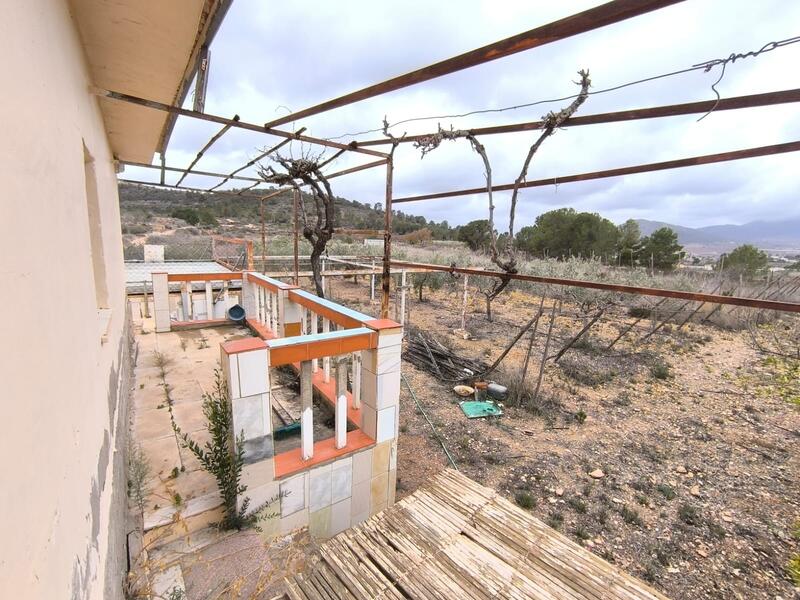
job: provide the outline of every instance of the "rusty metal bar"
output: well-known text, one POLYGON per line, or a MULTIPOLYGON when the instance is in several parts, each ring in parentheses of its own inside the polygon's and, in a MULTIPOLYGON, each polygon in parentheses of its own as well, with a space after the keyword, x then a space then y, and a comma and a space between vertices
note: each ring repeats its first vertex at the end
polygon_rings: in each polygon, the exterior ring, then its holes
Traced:
MULTIPOLYGON (((191 173, 193 168, 199 161, 207 150, 217 141, 232 127, 233 123, 227 123, 207 142, 197 154, 195 158, 188 167, 175 185, 178 188, 187 175, 191 173)), ((239 115, 234 115, 232 122, 238 122, 240 119, 239 115)))
MULTIPOLYGON (((256 164, 258 161, 275 152, 292 141, 291 138, 282 141, 276 145, 258 155, 243 166, 236 169, 224 178, 221 182, 209 189, 210 192, 216 189, 225 183, 230 179, 234 178, 235 174, 256 164)), ((307 129, 304 127, 298 130, 295 134, 300 134, 307 129)))
POLYGON ((390 156, 386 161, 386 178, 385 195, 384 218, 384 242, 382 266, 382 286, 381 309, 381 319, 389 319, 389 309, 390 287, 391 271, 390 267, 391 259, 392 216, 393 174, 393 158, 390 156))
MULTIPOLYGON (((213 172, 194 170, 190 173, 192 174, 201 176, 216 177, 224 177, 237 180, 244 181, 264 183, 269 183, 260 178, 258 178, 243 176, 232 176, 213 172)), ((120 161, 122 164, 134 167, 159 170, 161 171, 178 172, 182 173, 186 170, 182 168, 170 167, 164 165, 160 166, 130 161, 120 161)), ((188 188, 182 187, 176 189, 190 189, 188 188)), ((169 185, 166 187, 177 187, 169 185)), ((214 191, 212 189, 206 191, 214 191)))
MULTIPOLYGON (((678 168, 723 162, 800 151, 800 141, 785 143, 680 159, 573 175, 529 181, 520 184, 518 188, 529 188, 583 181, 678 168)), ((486 187, 474 188, 399 198, 394 199, 395 203, 411 202, 485 193, 486 187)), ((492 186, 492 191, 509 191, 515 188, 515 183, 492 186)))
MULTIPOLYGON (((776 105, 800 101, 800 89, 795 89, 725 98, 718 101, 712 100, 629 110, 572 117, 564 122, 563 127, 567 127, 618 122, 705 113, 713 109, 713 112, 776 105)), ((475 135, 488 135, 539 130, 543 121, 532 121, 505 125, 474 128, 466 130, 475 135)), ((391 144, 393 140, 386 138, 357 141, 358 147, 373 146, 391 144)), ((397 140, 401 143, 417 142, 434 134, 429 133, 402 137, 397 140)))
POLYGON ((678 3, 683 0, 615 0, 610 2, 482 47, 370 86, 294 113, 286 115, 267 123, 266 127, 273 127, 324 112, 469 68, 590 31, 678 3))
POLYGON ((364 164, 359 166, 353 167, 336 172, 326 176, 327 179, 329 179, 357 172, 379 166, 387 164, 387 160, 380 160, 364 164))
POLYGON ((330 157, 321 163, 320 162, 317 166, 318 169, 322 169, 325 166, 332 162, 342 154, 346 151, 344 150, 339 150, 330 157))
POLYGON ((796 303, 695 292, 623 285, 590 281, 507 273, 482 269, 468 268, 402 261, 390 261, 391 267, 425 269, 431 271, 438 271, 490 277, 507 278, 520 281, 593 289, 639 295, 690 300, 725 305, 730 305, 786 312, 800 313, 800 303, 796 303))
MULTIPOLYGON (((238 192, 219 190, 211 191, 200 188, 186 187, 176 188, 172 185, 146 181, 123 178, 118 178, 118 182, 128 183, 138 185, 143 185, 170 189, 174 191, 189 191, 207 194, 213 194, 231 196, 241 196, 243 192, 251 188, 247 188, 238 192)), ((268 197, 282 193, 292 188, 285 188, 276 191, 268 197)), ((256 185, 257 185, 264 182, 257 182, 256 185)))
POLYGON ((387 154, 377 151, 358 148, 353 144, 344 144, 332 141, 293 133, 275 129, 265 125, 261 125, 240 121, 235 122, 231 119, 187 109, 114 91, 94 87, 90 90, 97 96, 118 101, 126 102, 152 109, 206 121, 230 126, 236 128, 262 133, 288 139, 295 139, 312 144, 351 151, 385 158, 387 154))

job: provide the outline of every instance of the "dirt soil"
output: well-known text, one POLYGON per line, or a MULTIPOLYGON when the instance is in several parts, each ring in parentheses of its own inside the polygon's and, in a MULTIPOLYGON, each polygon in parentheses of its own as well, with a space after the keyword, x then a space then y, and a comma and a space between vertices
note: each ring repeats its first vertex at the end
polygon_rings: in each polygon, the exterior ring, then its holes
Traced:
MULTIPOLYGON (((528 375, 522 388, 518 383, 529 336, 525 335, 492 376, 499 383, 524 390, 520 407, 506 401, 504 416, 491 420, 466 420, 450 385, 404 361, 403 371, 421 407, 443 439, 459 470, 482 484, 493 487, 549 524, 675 599, 718 598, 800 598, 787 572, 787 564, 800 548, 800 410, 781 393, 787 380, 751 343, 747 332, 722 330, 706 325, 666 326, 647 340, 642 339, 654 323, 644 319, 609 352, 604 349, 632 319, 623 307, 614 307, 557 363, 547 361, 538 397, 533 398, 553 302, 548 298, 533 348, 528 375)), ((460 326, 461 284, 429 294, 421 304, 410 292, 407 340, 418 327, 462 356, 492 362, 538 308, 541 299, 512 289, 493 303, 494 323, 487 323, 480 298, 474 298, 468 311, 467 328, 474 338, 466 341, 452 332, 460 326)), ((449 462, 424 415, 403 384, 398 459, 398 498, 407 495, 449 462)), ((564 302, 554 326, 549 355, 560 349, 588 321, 576 305, 564 302)), ((368 301, 368 280, 357 283, 334 281, 332 299, 375 315, 379 303, 368 301)))

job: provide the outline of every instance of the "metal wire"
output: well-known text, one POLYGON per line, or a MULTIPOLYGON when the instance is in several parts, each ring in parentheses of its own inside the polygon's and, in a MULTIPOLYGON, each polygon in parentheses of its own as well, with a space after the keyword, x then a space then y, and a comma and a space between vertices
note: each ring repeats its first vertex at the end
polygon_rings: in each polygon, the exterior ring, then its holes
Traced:
MULTIPOLYGON (((726 58, 714 59, 693 65, 686 68, 660 74, 589 92, 589 96, 611 92, 652 81, 701 70, 708 73, 715 67, 721 65, 723 70, 720 76, 711 87, 719 102, 720 96, 716 88, 723 78, 727 64, 749 57, 756 57, 764 53, 783 47, 800 42, 800 35, 784 40, 769 42, 756 51, 751 51, 743 53, 733 53, 726 58)), ((390 124, 389 128, 408 123, 429 120, 456 119, 479 114, 497 113, 521 109, 549 103, 561 102, 574 99, 579 94, 572 94, 564 97, 542 100, 499 108, 485 109, 480 109, 458 114, 423 116, 404 119, 390 124)), ((357 132, 347 133, 332 137, 323 138, 328 141, 385 131, 382 127, 357 132)), ((703 120, 716 106, 697 121, 703 120)))
POLYGON ((401 374, 401 379, 408 389, 418 409, 432 429, 434 435, 442 447, 450 463, 457 472, 458 468, 453 458, 436 428, 420 404, 414 392, 404 374, 401 374))

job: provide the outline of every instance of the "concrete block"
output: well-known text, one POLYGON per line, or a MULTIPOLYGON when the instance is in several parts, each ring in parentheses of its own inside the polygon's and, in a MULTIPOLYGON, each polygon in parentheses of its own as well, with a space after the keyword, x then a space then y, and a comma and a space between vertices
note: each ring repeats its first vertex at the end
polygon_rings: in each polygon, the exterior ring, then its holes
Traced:
POLYGON ((369 510, 358 514, 351 517, 351 528, 367 520, 370 516, 369 510))
POLYGON ((401 372, 398 371, 376 375, 367 369, 362 368, 362 375, 361 379, 362 387, 362 403, 380 410, 391 406, 395 406, 399 404, 401 378, 401 372))
POLYGON ((370 481, 369 479, 360 483, 353 485, 353 491, 351 499, 351 515, 361 514, 365 513, 369 514, 371 504, 370 499, 370 481))
POLYGON ((373 515, 387 507, 388 491, 388 471, 375 477, 373 477, 370 483, 370 514, 373 515))
POLYGON ((316 468, 310 471, 309 494, 308 504, 311 511, 317 511, 331 504, 331 465, 329 464, 324 466, 316 468))
POLYGON ((391 450, 391 442, 385 442, 375 446, 373 450, 372 465, 372 470, 371 475, 373 478, 378 475, 387 473, 389 469, 389 461, 391 450))
POLYGON ((387 496, 387 505, 392 506, 395 502, 396 495, 397 477, 397 472, 395 468, 389 471, 388 481, 387 496))
POLYGON ((375 374, 380 374, 400 371, 401 363, 401 355, 402 345, 397 345, 375 350, 364 350, 361 354, 363 367, 375 374))
POLYGON ((249 514, 262 508, 268 513, 279 513, 279 501, 278 497, 280 484, 274 481, 259 486, 249 487, 242 496, 250 499, 248 510, 249 514))
POLYGON ((222 368, 228 387, 229 397, 232 402, 236 399, 241 397, 239 382, 239 376, 238 361, 236 355, 230 355, 221 350, 220 360, 222 368))
POLYGON ((265 393, 269 390, 269 384, 267 354, 267 349, 262 350, 254 350, 237 354, 238 360, 239 372, 240 392, 242 396, 248 396, 265 393))
POLYGON ((347 460, 338 461, 332 465, 331 478, 331 502, 336 503, 350 497, 352 492, 353 471, 352 468, 352 459, 348 458, 347 460))
POLYGON ((379 443, 394 439, 396 434, 396 429, 398 406, 392 406, 379 411, 377 415, 377 433, 375 439, 377 443, 379 443))
POLYGON ((361 414, 361 429, 365 434, 374 439, 377 437, 377 413, 376 409, 369 405, 364 403, 363 402, 360 410, 361 414))
POLYGON ((170 313, 169 309, 158 309, 154 311, 155 315, 155 328, 158 333, 162 332, 166 332, 170 331, 171 327, 171 320, 170 313))
POLYGON ((309 531, 313 538, 317 538, 326 539, 330 537, 331 523, 331 507, 329 505, 321 509, 310 513, 309 514, 309 531))
POLYGON ((347 498, 331 506, 330 513, 330 536, 333 536, 350 527, 351 519, 351 499, 347 498))
MULTIPOLYGON (((301 474, 281 482, 280 486, 281 500, 281 518, 286 517, 306 508, 305 494, 306 482, 305 484, 306 474, 301 474)), ((284 530, 282 525, 282 531, 284 530)))
POLYGON ((286 517, 282 517, 280 520, 280 533, 285 534, 306 526, 309 524, 309 514, 307 510, 300 510, 286 517))
POLYGON ((352 456, 352 480, 354 491, 355 493, 355 485, 369 480, 372 476, 372 458, 373 450, 371 447, 370 449, 357 453, 352 456))
POLYGON ((260 437, 266 434, 265 429, 261 394, 237 398, 231 401, 233 417, 233 428, 237 438, 242 431, 246 440, 260 437))
POLYGON ((244 460, 245 464, 251 464, 263 461, 266 459, 271 459, 274 455, 274 445, 271 433, 251 439, 245 439, 243 446, 244 450, 244 460))
POLYGON ((391 443, 390 455, 389 464, 389 469, 391 470, 397 468, 397 439, 395 438, 391 443))
POLYGON ((402 330, 397 333, 385 333, 381 332, 378 339, 378 349, 386 348, 395 346, 399 346, 402 342, 403 335, 402 330))
POLYGON ((274 478, 274 461, 270 458, 249 464, 245 464, 242 469, 240 483, 248 487, 248 492, 252 489, 273 482, 274 478))

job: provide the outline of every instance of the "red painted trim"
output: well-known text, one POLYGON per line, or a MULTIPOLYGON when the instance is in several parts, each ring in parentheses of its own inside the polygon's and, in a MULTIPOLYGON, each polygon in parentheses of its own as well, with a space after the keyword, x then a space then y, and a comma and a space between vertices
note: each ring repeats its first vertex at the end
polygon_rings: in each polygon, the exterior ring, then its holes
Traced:
MULTIPOLYGON (((317 340, 305 342, 299 341, 295 344, 274 348, 270 347, 270 366, 277 366, 331 356, 337 356, 363 350, 377 348, 377 334, 371 332, 325 340, 317 340)), ((281 338, 287 340, 292 338, 281 338)), ((298 336, 298 340, 303 339, 298 336)))
POLYGON ((402 325, 390 319, 374 319, 364 323, 364 327, 365 326, 377 331, 391 329, 397 329, 402 327, 402 325))
POLYGON ((252 337, 226 342, 221 345, 222 351, 229 355, 234 354, 257 350, 263 350, 267 349, 267 345, 265 341, 257 337, 252 337))
POLYGON ((347 443, 345 447, 340 449, 335 449, 335 437, 323 440, 314 444, 313 458, 303 461, 301 447, 274 456, 274 469, 276 478, 282 478, 322 464, 374 445, 375 441, 360 430, 356 430, 347 433, 347 443))
POLYGON ((262 339, 267 340, 275 339, 278 337, 277 334, 267 327, 254 319, 246 318, 245 320, 247 325, 262 339))

